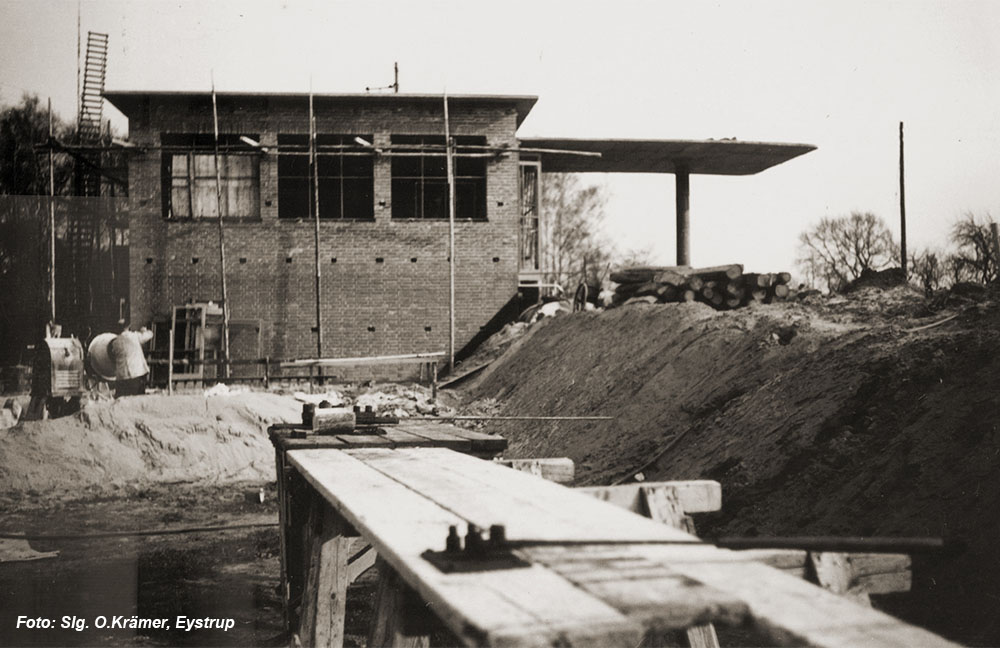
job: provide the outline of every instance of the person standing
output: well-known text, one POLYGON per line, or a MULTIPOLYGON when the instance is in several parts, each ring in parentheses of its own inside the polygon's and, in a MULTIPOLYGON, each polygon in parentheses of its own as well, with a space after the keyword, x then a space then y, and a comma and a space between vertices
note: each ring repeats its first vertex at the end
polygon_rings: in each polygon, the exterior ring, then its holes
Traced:
POLYGON ((153 338, 153 332, 143 327, 137 332, 127 328, 108 344, 108 353, 115 363, 115 397, 145 394, 148 377, 149 369, 142 346, 153 338))

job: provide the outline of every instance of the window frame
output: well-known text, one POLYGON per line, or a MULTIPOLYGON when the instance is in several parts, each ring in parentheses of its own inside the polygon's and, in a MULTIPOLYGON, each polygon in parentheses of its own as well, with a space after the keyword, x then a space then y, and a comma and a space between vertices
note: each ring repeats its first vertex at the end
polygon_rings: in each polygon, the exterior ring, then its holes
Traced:
MULTIPOLYGON (((197 134, 161 133, 161 186, 163 218, 170 221, 202 221, 213 222, 219 217, 216 213, 198 213, 195 205, 208 204, 217 209, 215 179, 215 140, 212 134, 197 134), (185 208, 179 215, 175 205, 175 192, 178 188, 186 194, 185 208), (200 190, 204 190, 204 185, 210 185, 211 199, 205 203, 195 198, 200 190), (183 175, 175 175, 176 158, 181 156, 185 159, 185 170, 183 175), (199 158, 208 158, 209 173, 198 175, 199 158)), ((219 134, 219 158, 221 173, 223 218, 227 221, 259 221, 261 217, 260 206, 261 179, 260 172, 260 150, 240 140, 241 134, 219 134), (238 192, 241 181, 249 184, 249 209, 244 213, 234 215, 230 213, 232 191, 238 192), (239 158, 250 159, 249 173, 233 175, 233 171, 238 172, 240 165, 231 162, 239 158)), ((244 135, 255 140, 260 136, 255 134, 244 135)))
MULTIPOLYGON (((321 221, 374 221, 375 150, 355 143, 356 137, 372 142, 373 134, 318 133, 317 137, 317 162, 320 205, 319 216, 321 221), (324 195, 339 198, 333 209, 324 202, 324 195), (326 147, 343 148, 343 153, 324 151, 326 147), (355 169, 344 169, 353 165, 355 169)), ((313 218, 315 206, 315 191, 309 157, 309 134, 297 133, 279 133, 278 138, 278 219, 282 221, 299 221, 313 218), (300 185, 299 190, 309 198, 297 200, 295 206, 289 203, 291 184, 300 185), (302 167, 294 173, 292 167, 302 167)))
MULTIPOLYGON (((392 153, 391 172, 392 207, 391 218, 397 220, 449 220, 445 139, 443 135, 420 134, 393 134, 391 138, 392 153), (443 205, 435 208, 435 194, 428 191, 429 186, 444 190, 443 205), (404 199, 404 194, 412 191, 412 197, 404 199), (439 147, 440 153, 435 150, 427 147, 439 147)), ((488 178, 487 157, 454 156, 453 160, 456 197, 456 219, 482 222, 488 220, 487 198, 488 178)), ((484 135, 459 135, 451 137, 455 144, 455 153, 470 153, 485 154, 487 141, 484 135)))

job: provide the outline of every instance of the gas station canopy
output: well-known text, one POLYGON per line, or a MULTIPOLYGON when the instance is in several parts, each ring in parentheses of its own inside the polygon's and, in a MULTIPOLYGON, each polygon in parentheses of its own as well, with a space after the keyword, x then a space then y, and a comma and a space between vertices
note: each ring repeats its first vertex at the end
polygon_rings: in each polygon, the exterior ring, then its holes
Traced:
POLYGON ((729 140, 663 140, 551 138, 519 138, 521 149, 541 149, 542 169, 546 172, 659 173, 675 173, 679 170, 689 174, 735 175, 752 175, 814 150, 815 146, 807 144, 756 142, 729 140), (577 151, 585 153, 600 153, 600 157, 564 153, 560 151, 577 151))
POLYGON ((690 265, 690 188, 689 179, 691 174, 730 175, 752 175, 814 150, 815 146, 807 144, 738 141, 734 139, 707 140, 570 139, 566 138, 522 138, 518 141, 522 151, 532 151, 540 154, 542 171, 576 173, 592 172, 607 173, 669 173, 675 175, 677 265, 690 265))

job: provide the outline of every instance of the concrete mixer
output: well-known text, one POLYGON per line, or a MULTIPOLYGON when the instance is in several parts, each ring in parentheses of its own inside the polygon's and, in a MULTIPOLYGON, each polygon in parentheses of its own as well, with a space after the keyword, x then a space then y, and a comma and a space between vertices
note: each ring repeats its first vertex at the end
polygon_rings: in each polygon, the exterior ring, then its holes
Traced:
POLYGON ((69 415, 79 410, 80 398, 86 389, 84 355, 83 347, 76 337, 46 337, 40 344, 36 345, 32 366, 31 399, 27 408, 21 417, 26 420, 34 420, 69 415))

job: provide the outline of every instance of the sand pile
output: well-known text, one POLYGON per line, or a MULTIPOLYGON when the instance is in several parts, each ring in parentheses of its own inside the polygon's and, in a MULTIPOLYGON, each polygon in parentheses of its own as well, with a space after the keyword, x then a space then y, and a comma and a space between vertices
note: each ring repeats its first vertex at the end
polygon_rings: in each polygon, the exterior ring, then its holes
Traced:
POLYGON ((89 402, 74 416, 50 420, 25 422, 0 432, 0 495, 31 491, 42 495, 84 493, 158 482, 184 482, 273 479, 273 450, 265 431, 271 423, 299 420, 302 406, 292 398, 275 394, 244 392, 214 395, 155 395, 89 402))

